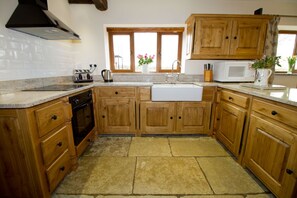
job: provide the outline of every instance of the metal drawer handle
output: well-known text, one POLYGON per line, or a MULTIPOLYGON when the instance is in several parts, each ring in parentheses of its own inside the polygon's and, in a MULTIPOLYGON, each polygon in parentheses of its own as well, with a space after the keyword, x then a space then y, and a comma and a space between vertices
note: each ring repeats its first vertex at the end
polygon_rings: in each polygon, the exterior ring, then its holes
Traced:
POLYGON ((278 113, 277 112, 273 110, 271 113, 273 115, 277 115, 278 113))
POLYGON ((289 169, 286 169, 286 173, 290 175, 293 174, 293 171, 289 169))
POLYGON ((50 118, 53 120, 57 120, 57 116, 55 115, 54 115, 50 118))
POLYGON ((56 145, 60 147, 63 145, 62 142, 60 142, 56 145))
POLYGON ((64 171, 65 169, 65 167, 63 165, 61 168, 60 166, 60 171, 64 171))

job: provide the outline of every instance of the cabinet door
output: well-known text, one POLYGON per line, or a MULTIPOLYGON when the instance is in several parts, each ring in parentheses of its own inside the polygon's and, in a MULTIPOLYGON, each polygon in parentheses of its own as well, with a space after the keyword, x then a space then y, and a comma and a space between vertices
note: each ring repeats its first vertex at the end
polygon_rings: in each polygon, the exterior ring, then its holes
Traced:
POLYGON ((169 102, 141 102, 140 107, 140 113, 141 133, 156 134, 161 134, 172 133, 174 132, 175 112, 175 103, 169 102))
POLYGON ((134 133, 135 131, 135 122, 136 124, 135 118, 136 120, 135 113, 135 99, 125 98, 127 99, 113 99, 109 98, 107 99, 101 99, 100 105, 99 118, 100 128, 100 132, 110 134, 125 134, 134 133))
POLYGON ((244 110, 234 105, 225 102, 221 102, 220 117, 220 123, 219 128, 217 132, 217 137, 233 154, 237 157, 239 156, 241 139, 244 128, 245 118, 246 114, 246 110, 244 110))
POLYGON ((297 158, 297 136, 294 134, 272 122, 266 120, 268 119, 266 118, 253 115, 251 117, 245 155, 245 162, 248 168, 251 169, 254 174, 261 179, 264 184, 276 195, 281 198, 293 197, 294 189, 296 186, 297 158))
POLYGON ((237 55, 242 57, 246 56, 248 58, 260 58, 263 54, 266 32, 267 20, 253 19, 238 19, 233 21, 232 33, 231 40, 230 51, 230 55, 237 55))
POLYGON ((213 18, 199 18, 196 20, 194 48, 193 54, 203 55, 206 59, 206 55, 210 55, 212 57, 216 56, 220 56, 229 54, 230 34, 231 33, 232 21, 227 19, 213 18))
POLYGON ((194 134, 208 134, 209 130, 210 116, 211 106, 211 102, 180 102, 178 103, 177 104, 177 122, 176 129, 177 133, 194 134))

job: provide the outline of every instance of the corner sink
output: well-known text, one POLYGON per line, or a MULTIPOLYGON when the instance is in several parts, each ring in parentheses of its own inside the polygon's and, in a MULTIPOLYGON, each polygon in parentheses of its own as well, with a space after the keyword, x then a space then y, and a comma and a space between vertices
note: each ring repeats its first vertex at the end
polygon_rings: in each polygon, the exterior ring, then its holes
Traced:
POLYGON ((152 87, 152 101, 201 101, 202 97, 203 87, 197 85, 191 84, 154 84, 152 87))

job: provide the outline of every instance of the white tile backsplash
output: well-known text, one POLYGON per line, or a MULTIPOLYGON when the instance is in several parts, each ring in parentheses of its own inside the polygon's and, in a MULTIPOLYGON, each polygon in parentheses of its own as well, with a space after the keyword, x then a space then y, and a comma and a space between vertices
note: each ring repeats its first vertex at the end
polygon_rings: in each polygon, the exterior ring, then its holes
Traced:
POLYGON ((75 53, 72 41, 52 41, 41 39, 40 38, 17 32, 6 28, 0 24, 0 81, 14 80, 49 77, 64 76, 71 76, 75 64, 74 61, 75 53))

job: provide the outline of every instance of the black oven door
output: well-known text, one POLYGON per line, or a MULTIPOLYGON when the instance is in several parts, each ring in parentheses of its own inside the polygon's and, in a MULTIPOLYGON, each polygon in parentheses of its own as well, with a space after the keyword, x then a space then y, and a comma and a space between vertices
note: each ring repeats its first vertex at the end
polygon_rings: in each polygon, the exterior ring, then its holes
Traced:
POLYGON ((72 112, 73 112, 72 123, 74 138, 75 147, 76 146, 83 140, 94 127, 95 125, 94 121, 93 104, 92 100, 89 101, 73 108, 72 112))

